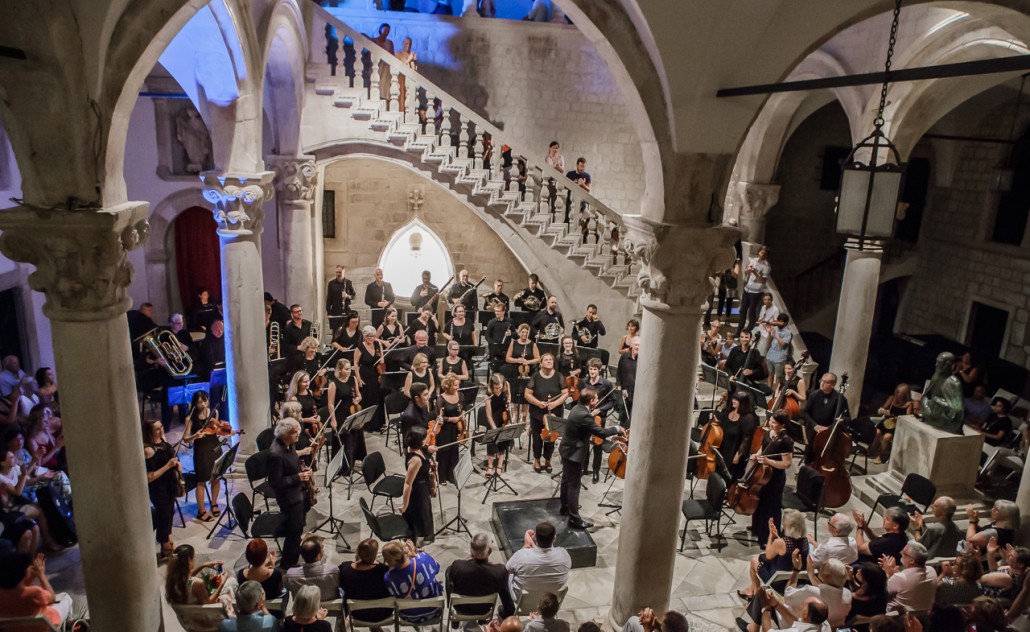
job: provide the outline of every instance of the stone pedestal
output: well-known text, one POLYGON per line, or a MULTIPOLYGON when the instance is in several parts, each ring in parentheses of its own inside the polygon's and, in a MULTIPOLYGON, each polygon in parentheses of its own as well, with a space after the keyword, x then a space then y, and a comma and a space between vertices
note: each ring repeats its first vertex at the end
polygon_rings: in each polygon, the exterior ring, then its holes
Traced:
POLYGON ((253 453, 257 434, 268 426, 270 417, 267 367, 268 363, 264 319, 262 264, 260 249, 261 221, 263 217, 262 203, 271 196, 272 171, 252 174, 224 174, 217 172, 205 172, 202 176, 205 198, 213 204, 221 251, 223 308, 225 320, 225 341, 230 421, 233 427, 246 433, 240 437, 241 454, 253 453))
POLYGON ((146 202, 133 202, 96 212, 52 212, 44 214, 22 208, 0 212, 0 249, 13 260, 29 263, 37 268, 29 278, 30 287, 47 295, 44 312, 51 322, 56 371, 61 387, 61 407, 72 488, 76 499, 75 510, 82 566, 93 630, 162 630, 160 583, 156 561, 128 327, 124 314, 131 304, 125 292, 134 274, 126 255, 147 237, 146 202))
POLYGON ((829 371, 839 375, 849 373, 847 397, 852 414, 857 414, 863 386, 880 273, 882 250, 878 248, 872 249, 867 242, 864 250, 858 250, 857 245, 850 242, 846 245, 847 252, 845 268, 839 302, 829 371))
POLYGON ((707 274, 731 266, 737 231, 723 227, 658 224, 637 216, 624 217, 630 250, 642 265, 638 278, 644 292, 640 301, 643 308, 642 333, 631 427, 631 445, 620 529, 615 583, 608 623, 619 630, 628 618, 648 606, 660 613, 668 609, 685 478, 687 450, 692 420, 692 395, 696 381, 702 308, 709 290, 707 274))
POLYGON ((268 161, 275 172, 275 188, 278 205, 278 217, 282 240, 282 257, 284 276, 285 297, 283 301, 286 305, 301 304, 308 319, 317 322, 317 306, 315 251, 315 218, 313 212, 317 175, 313 157, 301 157, 271 156, 268 161))

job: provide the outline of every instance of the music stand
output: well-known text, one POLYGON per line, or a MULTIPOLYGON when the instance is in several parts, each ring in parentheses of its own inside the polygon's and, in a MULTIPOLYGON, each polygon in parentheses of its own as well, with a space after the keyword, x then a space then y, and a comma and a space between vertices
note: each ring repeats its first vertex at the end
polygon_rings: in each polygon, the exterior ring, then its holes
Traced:
POLYGON ((493 309, 478 309, 478 322, 480 325, 482 330, 486 330, 486 327, 489 323, 495 316, 493 309))
POLYGON ((559 346, 557 342, 535 341, 540 354, 542 356, 546 353, 550 353, 557 358, 559 351, 559 346))
MULTIPOLYGON (((326 468, 326 474, 327 480, 325 484, 328 488, 329 506, 329 516, 315 527, 314 531, 322 531, 326 525, 330 526, 327 531, 330 536, 339 535, 348 551, 352 548, 341 530, 345 521, 335 518, 332 485, 338 478, 343 477, 341 473, 345 463, 349 464, 345 448, 341 448, 335 457, 331 459, 326 468)), ((356 427, 354 422, 363 422, 360 417, 364 411, 360 411, 350 417, 338 426, 338 431, 346 427, 348 432, 356 427)), ((353 475, 353 466, 349 465, 351 470, 350 474, 353 475)))
MULTIPOLYGON (((525 429, 526 423, 518 423, 487 430, 480 439, 480 443, 497 445, 507 442, 513 442, 525 429)), ((502 477, 499 466, 495 471, 494 476, 489 479, 486 488, 486 492, 481 503, 484 504, 491 493, 499 492, 502 486, 511 491, 514 495, 519 496, 518 492, 502 477)), ((510 447, 505 450, 506 463, 510 452, 510 447)))
POLYGON ((212 402, 218 402, 215 406, 219 411, 220 418, 225 419, 229 419, 230 415, 226 405, 228 388, 227 385, 227 368, 223 367, 212 370, 209 377, 210 387, 209 395, 212 402), (218 395, 216 398, 215 391, 218 387, 218 395))
POLYGON ((584 347, 576 347, 582 364, 585 366, 590 359, 597 358, 602 364, 602 374, 606 376, 607 374, 607 365, 610 358, 608 353, 604 349, 584 347))
POLYGON ((520 324, 525 324, 529 325, 534 317, 536 316, 536 312, 518 311, 509 311, 508 316, 513 324, 513 329, 517 328, 520 324))
POLYGON ((439 535, 445 531, 450 530, 457 534, 463 531, 471 538, 472 537, 467 521, 461 514, 461 498, 463 489, 470 479, 475 469, 473 465, 470 451, 467 447, 458 445, 459 457, 454 471, 455 487, 457 491, 457 508, 455 516, 435 533, 434 537, 439 535))
POLYGON ((370 320, 373 327, 378 327, 385 320, 385 316, 386 308, 380 308, 376 307, 370 309, 370 320))
MULTIPOLYGON (((346 444, 343 439, 344 435, 354 430, 362 430, 367 422, 371 419, 379 405, 374 405, 363 409, 346 418, 341 424, 338 424, 337 435, 341 443, 341 448, 337 456, 346 452, 346 444)), ((351 492, 354 481, 355 468, 348 454, 345 458, 350 466, 350 472, 347 476, 348 486, 347 500, 351 500, 351 492)), ((331 468, 327 468, 326 473, 327 477, 326 484, 332 483, 328 478, 329 471, 336 471, 331 468)))
MULTIPOLYGON (((235 460, 241 443, 237 442, 222 454, 215 462, 212 468, 212 480, 216 478, 221 479, 225 492, 225 497, 230 499, 230 492, 226 475, 231 467, 235 460)), ((238 522, 231 507, 231 503, 227 502, 225 510, 217 519, 205 539, 211 539, 214 533, 219 527, 223 519, 227 519, 226 527, 232 530, 238 522)))

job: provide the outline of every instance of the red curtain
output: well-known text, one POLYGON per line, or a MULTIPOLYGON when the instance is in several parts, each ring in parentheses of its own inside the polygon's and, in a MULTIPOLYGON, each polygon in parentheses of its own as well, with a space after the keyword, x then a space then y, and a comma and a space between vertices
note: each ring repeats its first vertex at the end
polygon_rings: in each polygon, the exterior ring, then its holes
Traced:
POLYGON ((201 207, 190 207, 182 212, 174 221, 176 265, 178 284, 183 307, 188 312, 195 301, 198 290, 202 287, 209 291, 211 302, 221 303, 221 266, 219 241, 216 231, 217 225, 213 218, 212 211, 201 207))

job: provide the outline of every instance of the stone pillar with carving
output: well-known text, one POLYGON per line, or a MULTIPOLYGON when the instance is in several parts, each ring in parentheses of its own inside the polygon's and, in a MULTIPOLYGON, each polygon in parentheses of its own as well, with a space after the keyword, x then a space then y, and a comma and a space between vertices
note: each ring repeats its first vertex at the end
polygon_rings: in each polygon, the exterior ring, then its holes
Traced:
POLYGON ((627 248, 641 265, 637 280, 643 291, 639 301, 643 311, 631 429, 631 452, 625 486, 613 598, 608 623, 620 630, 627 619, 646 606, 663 613, 669 606, 686 468, 699 350, 699 340, 704 303, 710 290, 708 274, 731 266, 735 256, 733 245, 739 233, 733 228, 703 224, 669 224, 655 222, 638 215, 624 216, 627 248))
POLYGON ((20 207, 0 212, 0 250, 11 259, 36 266, 29 279, 30 288, 45 294, 47 301, 43 309, 51 325, 57 375, 61 385, 61 405, 71 482, 76 498, 88 499, 75 505, 81 562, 93 628, 100 630, 162 630, 160 588, 151 520, 128 325, 125 314, 132 304, 126 292, 134 273, 126 254, 145 240, 149 231, 146 202, 131 202, 108 209, 85 212, 46 212, 20 207))
POLYGON ((881 246, 866 241, 860 251, 857 239, 849 239, 845 246, 846 252, 845 267, 838 306, 829 371, 839 375, 847 372, 849 377, 846 395, 852 416, 857 414, 862 392, 871 336, 872 325, 875 312, 883 250, 881 246))
POLYGON ((284 303, 288 305, 295 303, 302 305, 307 318, 314 320, 318 312, 316 284, 320 283, 321 267, 316 265, 314 247, 315 222, 313 201, 317 183, 317 172, 313 157, 270 156, 268 161, 275 174, 275 190, 278 203, 278 218, 282 238, 282 252, 285 294, 284 303))
POLYGON ((744 240, 755 244, 764 244, 767 212, 779 201, 780 185, 764 184, 749 182, 737 182, 736 186, 740 202, 739 224, 744 240))
POLYGON ((209 171, 201 174, 205 198, 213 204, 221 251, 223 313, 225 320, 225 343, 230 421, 234 428, 245 431, 240 441, 242 455, 254 452, 256 436, 269 424, 269 386, 264 312, 262 264, 260 248, 263 214, 262 204, 271 197, 274 173, 269 171, 246 174, 209 171))

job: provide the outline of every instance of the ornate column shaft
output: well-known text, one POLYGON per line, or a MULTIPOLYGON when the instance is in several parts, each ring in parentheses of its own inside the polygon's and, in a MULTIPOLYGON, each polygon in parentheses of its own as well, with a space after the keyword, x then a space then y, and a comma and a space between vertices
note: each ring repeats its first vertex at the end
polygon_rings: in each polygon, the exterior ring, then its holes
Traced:
POLYGON ((845 372, 849 374, 847 397, 852 415, 857 413, 863 386, 877 296, 882 255, 882 249, 865 244, 865 250, 858 250, 857 243, 850 240, 846 245, 846 262, 838 306, 829 371, 839 375, 845 372))
POLYGON ((736 182, 740 203, 739 224, 745 240, 752 243, 761 244, 765 243, 766 214, 778 201, 780 190, 780 185, 764 184, 749 182, 736 182))
POLYGON ((307 318, 314 321, 318 312, 316 285, 322 272, 315 264, 314 241, 315 227, 314 206, 313 202, 317 183, 317 173, 313 157, 270 156, 268 161, 275 174, 275 189, 278 206, 278 221, 283 238, 282 249, 285 295, 284 301, 287 305, 298 303, 304 308, 307 318))
POLYGON ((629 461, 624 494, 623 520, 620 527, 616 575, 609 621, 616 630, 646 605, 662 613, 669 607, 681 504, 684 486, 699 350, 698 345, 703 309, 710 288, 707 274, 730 266, 734 257, 733 244, 739 231, 721 226, 655 223, 638 215, 624 216, 629 251, 642 263, 637 279, 643 289, 641 335, 632 418, 632 457, 629 461))
POLYGON ((274 173, 269 171, 250 174, 224 174, 212 171, 201 174, 205 198, 214 205, 214 217, 218 226, 222 268, 222 294, 224 318, 229 411, 232 427, 246 431, 241 438, 241 451, 245 454, 253 452, 257 434, 267 426, 270 415, 264 316, 262 263, 260 249, 260 236, 263 216, 262 203, 271 197, 274 173))
POLYGON ((82 564, 92 624, 95 630, 162 630, 160 591, 151 521, 128 326, 124 314, 131 304, 126 291, 134 274, 126 254, 145 240, 149 231, 146 202, 131 202, 110 209, 86 212, 40 212, 23 207, 0 212, 0 250, 13 260, 32 264, 37 269, 28 277, 31 288, 46 295, 45 315, 50 318, 57 374, 61 384, 62 412, 82 564))

